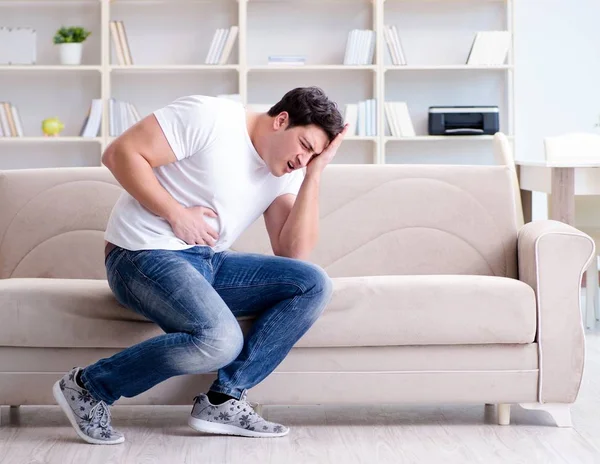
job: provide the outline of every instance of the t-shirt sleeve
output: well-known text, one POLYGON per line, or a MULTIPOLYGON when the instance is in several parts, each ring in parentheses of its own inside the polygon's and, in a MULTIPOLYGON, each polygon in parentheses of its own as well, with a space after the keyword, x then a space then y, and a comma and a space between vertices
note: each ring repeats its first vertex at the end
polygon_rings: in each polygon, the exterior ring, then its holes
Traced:
POLYGON ((288 179, 279 193, 279 196, 286 194, 298 195, 301 186, 304 179, 304 170, 300 169, 287 175, 288 179))
POLYGON ((218 106, 210 99, 200 96, 187 96, 175 100, 169 104, 155 111, 154 114, 165 136, 177 159, 181 160, 192 156, 203 149, 213 140, 218 116, 218 106))

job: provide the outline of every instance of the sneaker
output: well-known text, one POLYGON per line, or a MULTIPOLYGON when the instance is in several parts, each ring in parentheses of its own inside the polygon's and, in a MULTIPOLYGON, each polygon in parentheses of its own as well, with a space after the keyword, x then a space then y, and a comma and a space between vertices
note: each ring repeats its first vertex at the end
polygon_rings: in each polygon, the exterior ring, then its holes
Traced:
POLYGON ((53 385, 53 395, 64 412, 80 438, 91 444, 116 444, 124 442, 124 436, 113 429, 110 422, 111 418, 108 405, 102 401, 96 401, 86 389, 80 387, 75 380, 80 368, 75 368, 53 385))
POLYGON ((194 399, 194 405, 188 423, 195 430, 207 433, 242 436, 247 437, 280 437, 289 434, 289 428, 279 424, 269 422, 260 416, 246 400, 244 395, 241 400, 232 399, 220 405, 212 405, 206 394, 202 394, 194 399))

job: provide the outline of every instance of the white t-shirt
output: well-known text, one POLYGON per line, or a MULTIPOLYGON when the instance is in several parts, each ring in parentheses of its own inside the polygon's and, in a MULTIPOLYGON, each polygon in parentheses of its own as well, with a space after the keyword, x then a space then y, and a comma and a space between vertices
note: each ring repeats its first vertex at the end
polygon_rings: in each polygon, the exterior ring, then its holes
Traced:
MULTIPOLYGON (((177 158, 176 162, 155 168, 154 172, 161 185, 184 207, 203 206, 213 209, 219 218, 205 217, 206 222, 217 231, 219 238, 212 249, 217 252, 228 249, 241 233, 257 219, 278 196, 288 193, 297 195, 303 180, 303 171, 299 170, 277 177, 271 174, 267 166, 253 146, 247 130, 245 108, 239 103, 227 99, 195 95, 181 98, 154 112, 156 118, 177 158)), ((128 250, 157 249, 179 250, 192 247, 176 236, 168 222, 145 208, 127 192, 123 192, 112 210, 105 234, 105 240, 128 250)))

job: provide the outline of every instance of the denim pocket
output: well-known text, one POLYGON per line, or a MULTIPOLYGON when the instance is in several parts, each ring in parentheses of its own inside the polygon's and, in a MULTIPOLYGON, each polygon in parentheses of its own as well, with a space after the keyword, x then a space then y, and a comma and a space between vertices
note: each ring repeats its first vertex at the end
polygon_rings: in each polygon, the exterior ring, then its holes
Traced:
POLYGON ((120 260, 126 250, 120 247, 116 246, 115 248, 111 250, 105 258, 105 265, 107 273, 111 273, 115 266, 120 260))

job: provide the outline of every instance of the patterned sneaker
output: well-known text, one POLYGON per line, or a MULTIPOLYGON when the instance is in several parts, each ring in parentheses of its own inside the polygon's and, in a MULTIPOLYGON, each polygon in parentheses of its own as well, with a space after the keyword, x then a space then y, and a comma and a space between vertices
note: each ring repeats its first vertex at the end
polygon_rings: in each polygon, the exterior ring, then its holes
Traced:
POLYGON ((212 405, 204 393, 194 399, 194 405, 188 423, 195 430, 207 433, 244 436, 244 437, 279 437, 287 435, 289 431, 288 427, 267 421, 254 411, 251 405, 246 401, 245 396, 240 400, 232 399, 220 405, 212 405))
POLYGON ((53 395, 64 412, 80 438, 91 444, 116 444, 124 442, 124 436, 113 429, 110 423, 111 418, 109 408, 104 401, 96 401, 87 390, 80 387, 75 381, 79 368, 75 368, 53 385, 53 395))

